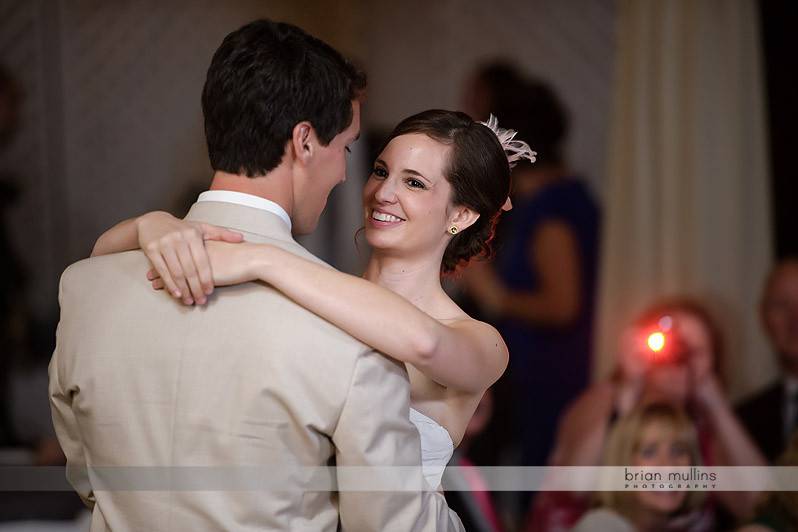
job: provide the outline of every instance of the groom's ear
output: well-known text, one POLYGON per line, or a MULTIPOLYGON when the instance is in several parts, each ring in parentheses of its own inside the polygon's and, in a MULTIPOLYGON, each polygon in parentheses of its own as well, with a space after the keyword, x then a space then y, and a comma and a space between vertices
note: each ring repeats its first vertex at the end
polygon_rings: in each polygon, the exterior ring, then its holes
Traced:
POLYGON ((307 120, 296 124, 293 128, 291 142, 293 151, 296 160, 307 163, 314 153, 317 140, 313 126, 307 120))

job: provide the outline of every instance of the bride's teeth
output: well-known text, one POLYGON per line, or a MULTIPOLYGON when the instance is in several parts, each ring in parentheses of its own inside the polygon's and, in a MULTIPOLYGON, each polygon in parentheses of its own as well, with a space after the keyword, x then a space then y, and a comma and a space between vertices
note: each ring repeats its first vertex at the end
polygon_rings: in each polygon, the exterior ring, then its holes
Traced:
POLYGON ((392 215, 375 211, 373 211, 372 216, 375 220, 387 222, 396 222, 401 221, 401 219, 392 215))

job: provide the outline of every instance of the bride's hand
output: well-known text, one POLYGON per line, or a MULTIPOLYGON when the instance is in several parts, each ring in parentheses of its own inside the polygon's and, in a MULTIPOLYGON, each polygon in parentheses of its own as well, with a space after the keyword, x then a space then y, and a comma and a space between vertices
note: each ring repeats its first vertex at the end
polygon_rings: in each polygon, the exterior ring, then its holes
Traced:
POLYGON ((235 243, 243 241, 243 235, 234 231, 208 224, 180 220, 164 212, 153 212, 141 216, 137 221, 137 226, 140 246, 152 264, 157 275, 148 272, 148 279, 153 280, 158 278, 174 297, 182 299, 185 304, 191 304, 195 301, 202 304, 206 301, 206 296, 212 292, 214 286, 211 267, 205 247, 205 241, 216 240, 235 243))
MULTIPOLYGON (((269 252, 271 246, 260 244, 242 243, 236 244, 209 241, 204 244, 212 273, 212 281, 215 286, 224 286, 238 284, 258 279, 257 270, 258 258, 269 252)), ((153 269, 147 274, 152 283, 154 289, 163 289, 165 285, 164 280, 159 276, 157 271, 153 269)))

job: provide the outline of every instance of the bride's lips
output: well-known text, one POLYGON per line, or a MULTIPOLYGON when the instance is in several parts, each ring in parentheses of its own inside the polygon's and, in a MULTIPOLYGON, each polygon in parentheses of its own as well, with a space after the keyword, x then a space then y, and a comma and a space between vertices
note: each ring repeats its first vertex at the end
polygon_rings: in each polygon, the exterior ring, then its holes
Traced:
POLYGON ((369 210, 368 221, 371 226, 379 228, 390 228, 398 225, 405 221, 404 219, 393 214, 377 209, 369 210))

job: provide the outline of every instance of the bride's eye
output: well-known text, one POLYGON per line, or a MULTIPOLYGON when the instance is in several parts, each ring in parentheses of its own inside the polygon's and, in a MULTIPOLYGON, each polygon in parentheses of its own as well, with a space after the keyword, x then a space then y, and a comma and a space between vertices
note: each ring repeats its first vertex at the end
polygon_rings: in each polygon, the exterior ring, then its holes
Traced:
POLYGON ((384 168, 377 166, 373 167, 373 168, 371 173, 376 177, 382 179, 386 178, 388 177, 388 173, 384 168))
POLYGON ((406 183, 412 188, 426 189, 426 186, 420 180, 412 178, 407 178, 406 183))

